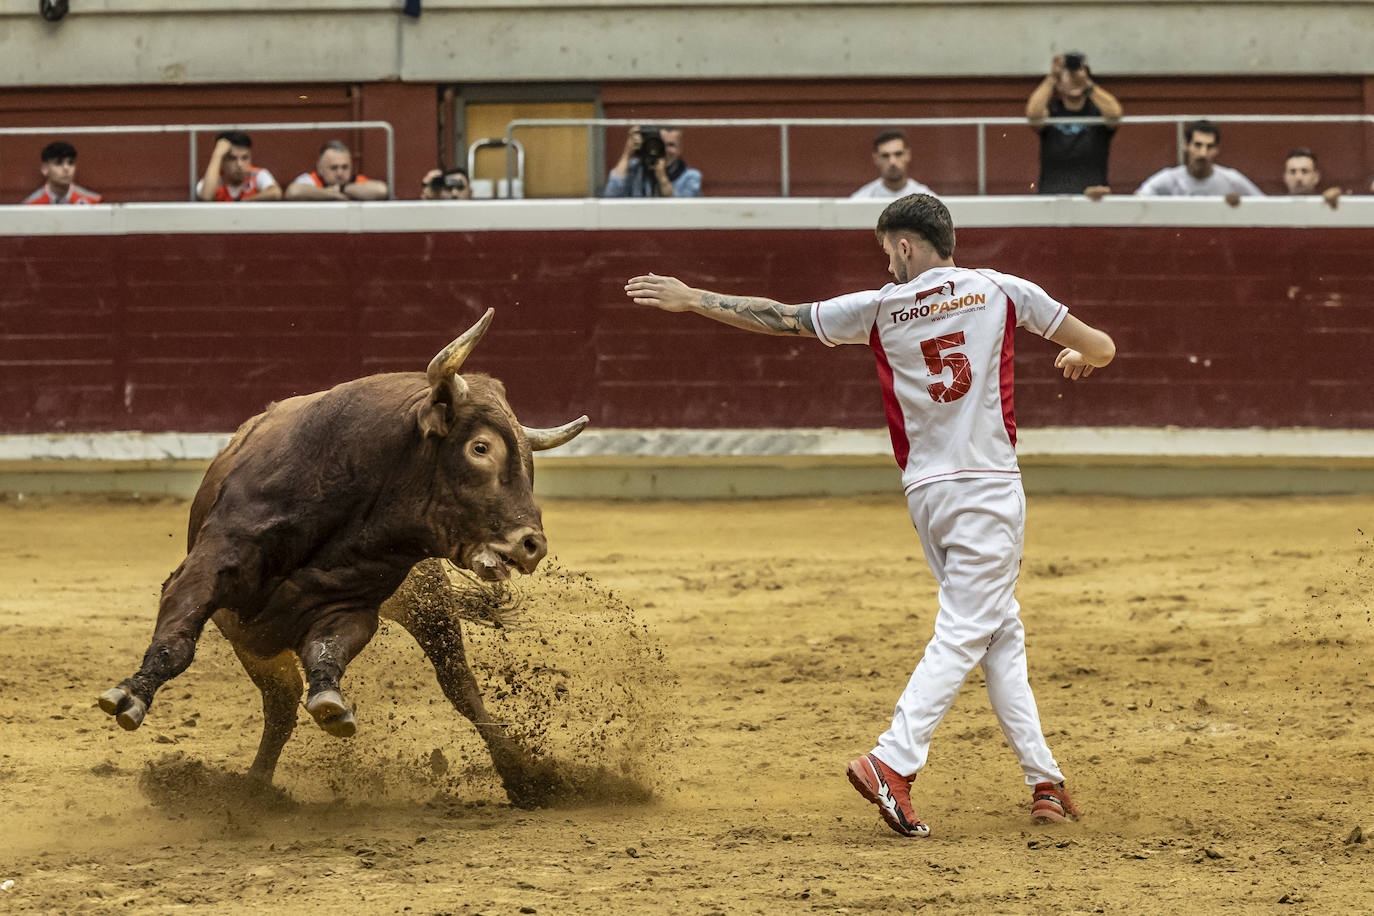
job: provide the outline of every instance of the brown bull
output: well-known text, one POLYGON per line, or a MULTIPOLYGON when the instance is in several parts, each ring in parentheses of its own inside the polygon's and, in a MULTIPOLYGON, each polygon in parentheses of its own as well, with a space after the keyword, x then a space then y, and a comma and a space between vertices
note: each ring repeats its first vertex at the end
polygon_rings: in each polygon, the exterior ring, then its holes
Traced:
MULTIPOLYGON (((191 507, 187 557, 164 584, 153 638, 137 673, 99 696, 99 706, 127 730, 139 728, 159 688, 189 666, 205 622, 213 617, 263 696, 264 732, 250 775, 270 783, 282 748, 294 729, 302 685, 297 658, 308 682, 307 710, 323 730, 347 738, 357 727, 339 683, 347 665, 374 635, 383 603, 421 559, 446 558, 488 580, 505 579, 512 566, 531 574, 547 551, 532 487, 532 451, 562 445, 586 427, 586 416, 551 431, 523 428, 509 408, 501 382, 482 375, 460 376, 457 371, 492 321, 490 311, 433 359, 426 372, 375 375, 274 404, 245 423, 210 467, 191 507)), ((398 602, 386 607, 414 636, 433 663, 446 696, 480 729, 513 802, 537 801, 528 758, 485 713, 455 618, 416 613, 414 606, 398 602)))

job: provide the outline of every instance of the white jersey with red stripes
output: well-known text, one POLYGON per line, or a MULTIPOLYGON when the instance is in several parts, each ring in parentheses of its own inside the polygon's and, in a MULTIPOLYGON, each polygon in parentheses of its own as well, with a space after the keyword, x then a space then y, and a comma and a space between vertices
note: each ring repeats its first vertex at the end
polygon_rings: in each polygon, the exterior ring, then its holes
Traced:
POLYGON ((887 421, 905 492, 940 479, 1019 476, 1015 450, 1016 434, 1013 401, 1013 331, 1022 326, 1045 338, 1054 333, 1067 314, 1067 309, 1029 280, 991 270, 941 267, 926 271, 905 284, 889 284, 880 290, 852 293, 813 304, 813 323, 820 340, 828 346, 867 343, 875 353, 887 421))

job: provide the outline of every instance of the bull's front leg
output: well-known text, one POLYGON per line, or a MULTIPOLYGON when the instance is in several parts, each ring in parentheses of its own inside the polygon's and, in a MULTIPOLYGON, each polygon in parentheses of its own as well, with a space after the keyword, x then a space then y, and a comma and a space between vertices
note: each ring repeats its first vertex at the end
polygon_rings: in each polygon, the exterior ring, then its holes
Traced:
POLYGON ((492 721, 485 707, 476 678, 467 661, 458 617, 447 609, 451 602, 433 599, 452 594, 453 590, 439 565, 425 563, 416 567, 404 588, 384 606, 383 613, 398 622, 410 632, 433 665, 442 691, 459 712, 471 721, 486 745, 511 803, 519 807, 537 807, 552 800, 562 784, 550 767, 540 767, 532 755, 507 734, 504 725, 492 721), (423 604, 414 598, 416 594, 426 596, 423 604))
POLYGON ((378 625, 378 614, 375 606, 342 604, 316 609, 311 613, 313 620, 297 649, 308 683, 306 709, 325 732, 338 737, 352 737, 357 729, 353 707, 344 698, 340 681, 347 666, 373 637, 378 625))

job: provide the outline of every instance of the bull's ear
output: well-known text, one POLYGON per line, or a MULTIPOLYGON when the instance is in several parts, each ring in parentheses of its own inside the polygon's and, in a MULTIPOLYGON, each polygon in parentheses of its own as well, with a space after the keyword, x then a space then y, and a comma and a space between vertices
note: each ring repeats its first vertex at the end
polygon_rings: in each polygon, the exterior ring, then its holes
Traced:
POLYGON ((448 434, 454 414, 454 408, 466 398, 468 391, 468 385, 461 375, 456 374, 440 380, 432 386, 428 400, 418 409, 417 424, 422 436, 433 436, 441 438, 448 434))

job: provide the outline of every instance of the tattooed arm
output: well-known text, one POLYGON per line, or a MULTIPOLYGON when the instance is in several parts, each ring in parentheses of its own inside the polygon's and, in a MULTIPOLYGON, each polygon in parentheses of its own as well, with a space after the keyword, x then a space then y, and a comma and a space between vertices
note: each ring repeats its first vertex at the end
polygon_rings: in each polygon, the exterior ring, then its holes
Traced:
POLYGON ((632 278, 625 286, 626 293, 636 304, 652 306, 670 312, 692 311, 731 326, 756 332, 777 335, 817 336, 813 325, 810 305, 789 305, 765 298, 727 295, 688 287, 676 278, 651 274, 632 278))

